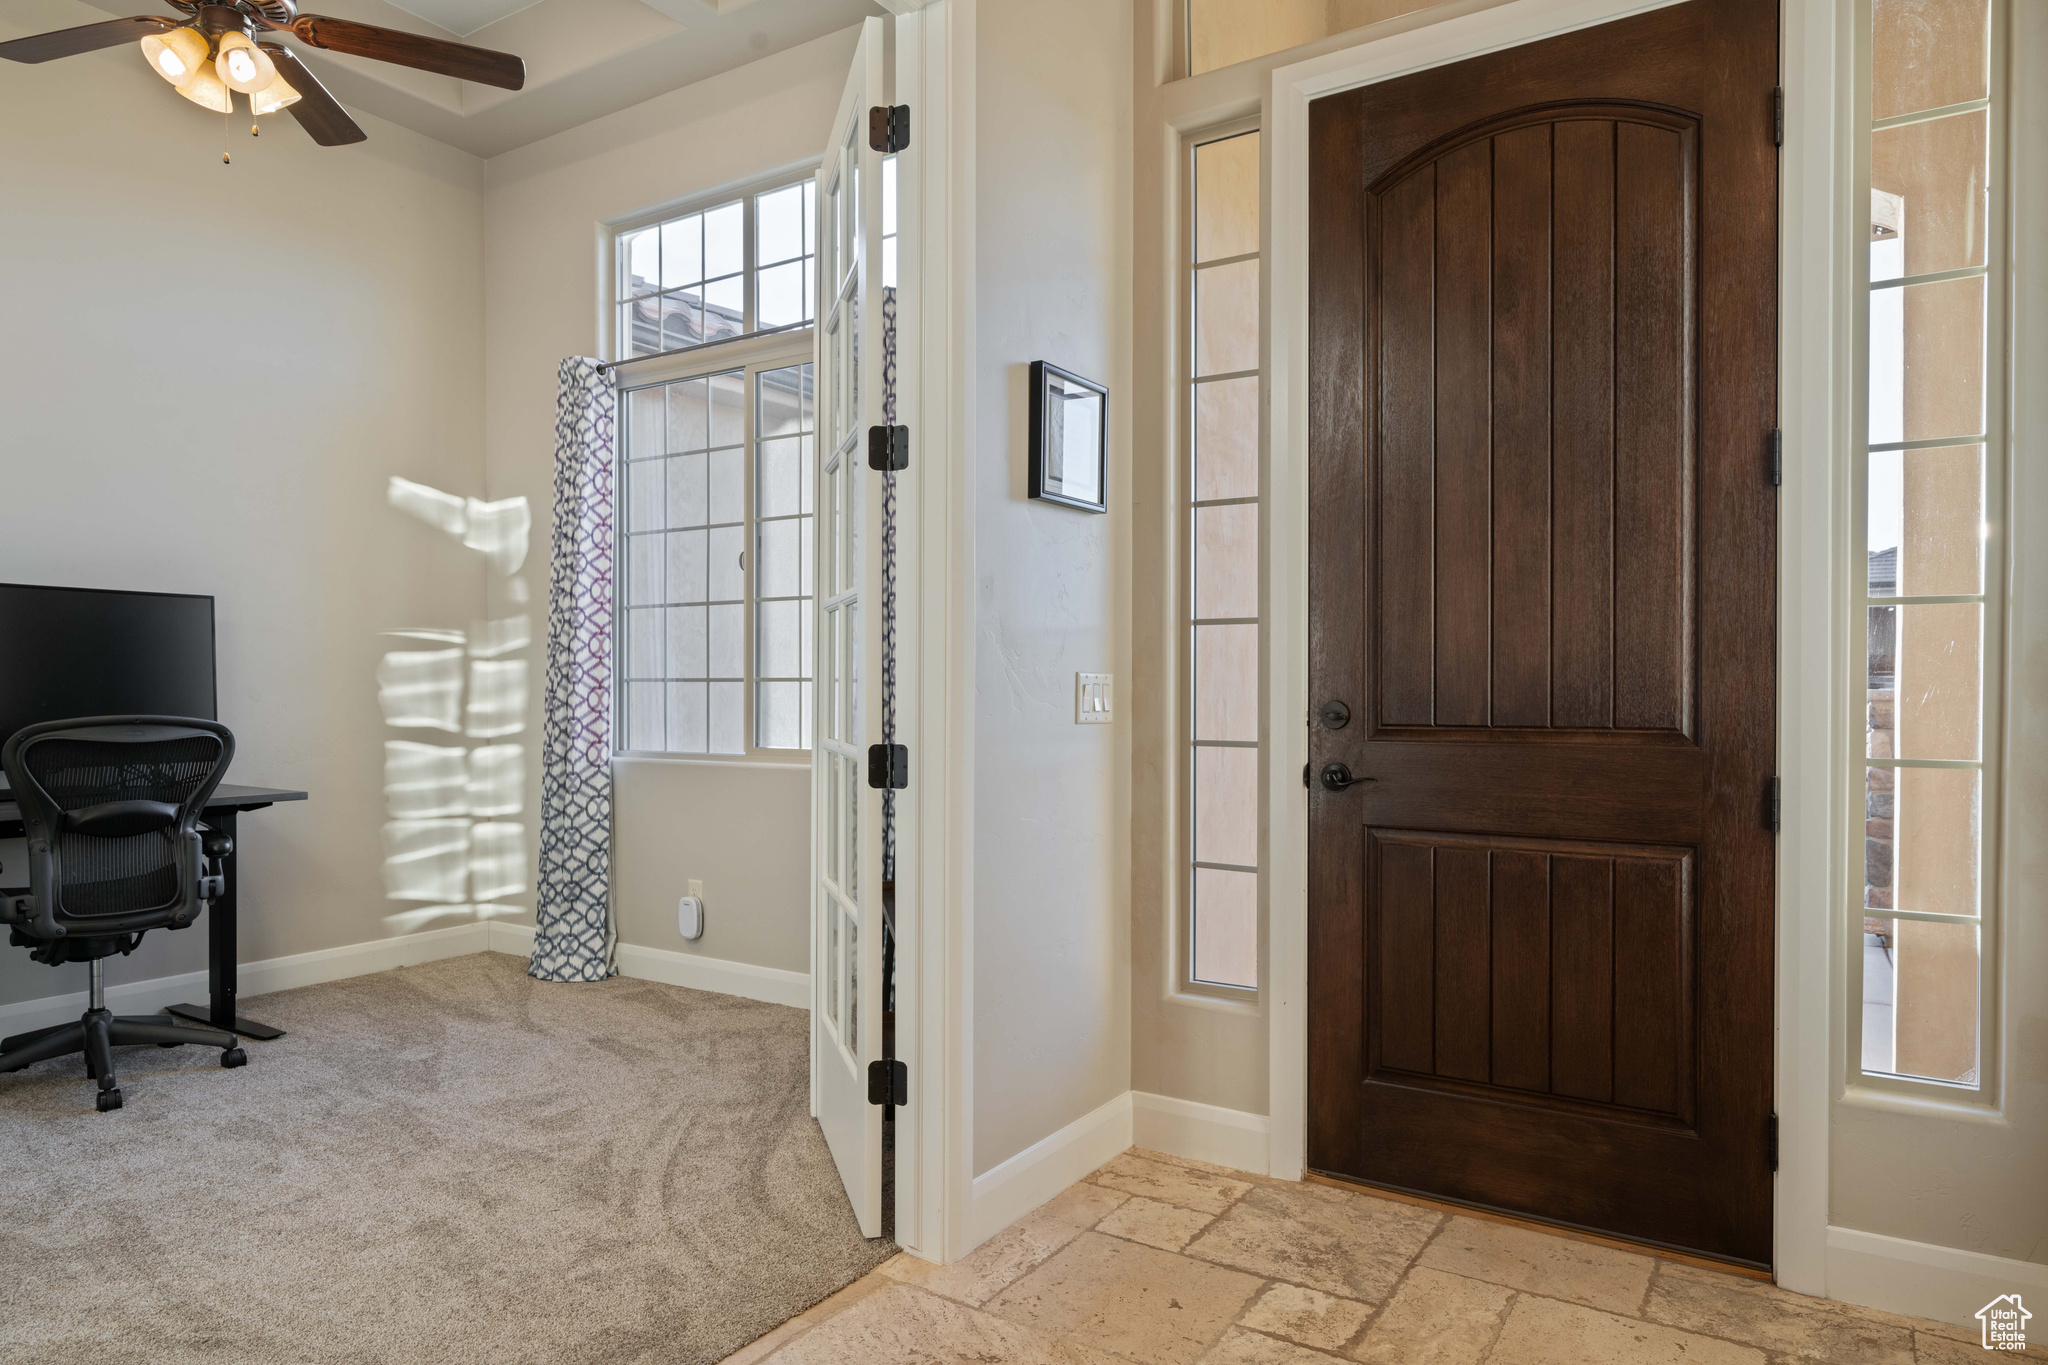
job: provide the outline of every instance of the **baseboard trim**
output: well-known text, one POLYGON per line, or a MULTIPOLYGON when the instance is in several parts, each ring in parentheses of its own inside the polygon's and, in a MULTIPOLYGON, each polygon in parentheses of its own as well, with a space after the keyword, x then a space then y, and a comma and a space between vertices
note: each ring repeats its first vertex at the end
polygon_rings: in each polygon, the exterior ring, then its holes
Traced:
MULTIPOLYGON (((811 1003, 809 974, 639 945, 619 944, 616 950, 616 964, 620 975, 746 998, 808 1010, 811 1003)), ((494 922, 490 926, 489 950, 531 957, 536 929, 530 925, 494 922)))
POLYGON ((809 1010, 811 1005, 811 980, 809 974, 667 950, 621 943, 617 948, 616 963, 622 975, 809 1010))
POLYGON ((1157 1094, 1132 1091, 1133 1137, 1137 1147, 1262 1175, 1269 1174, 1269 1117, 1157 1094))
MULTIPOLYGON (((484 951, 494 924, 479 922, 241 964, 238 974, 238 1000, 273 992, 484 951)), ((177 1003, 205 1001, 208 987, 207 972, 199 971, 110 985, 105 990, 108 1007, 118 1013, 147 1014, 177 1003)), ((81 991, 0 1006, 0 1031, 9 1034, 76 1020, 88 1006, 88 993, 81 991)))
POLYGON ((1126 1091, 972 1180, 972 1201, 967 1220, 968 1244, 959 1254, 963 1255, 1134 1145, 1132 1092, 1126 1091))
POLYGON ((1978 1326, 1975 1313, 2000 1295, 2021 1292, 2048 1297, 2048 1265, 1912 1241, 1864 1231, 1830 1226, 1826 1238, 1826 1285, 1828 1297, 1868 1307, 1970 1327, 1978 1326))
POLYGON ((494 921, 488 923, 487 950, 531 959, 536 931, 532 925, 494 921))

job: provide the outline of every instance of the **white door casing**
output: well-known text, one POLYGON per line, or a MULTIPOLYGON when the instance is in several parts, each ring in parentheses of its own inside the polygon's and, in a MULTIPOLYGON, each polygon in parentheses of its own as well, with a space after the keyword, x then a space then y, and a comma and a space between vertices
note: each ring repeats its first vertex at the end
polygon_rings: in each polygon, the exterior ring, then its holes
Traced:
POLYGON ((884 21, 866 19, 818 174, 817 487, 813 794, 812 1103, 865 1237, 882 1231, 882 1109, 868 1103, 867 1064, 880 1057, 882 1036, 881 793, 867 786, 866 753, 880 738, 880 638, 879 603, 881 497, 868 483, 864 449, 866 428, 881 423, 881 155, 868 145, 868 110, 887 101, 884 21))

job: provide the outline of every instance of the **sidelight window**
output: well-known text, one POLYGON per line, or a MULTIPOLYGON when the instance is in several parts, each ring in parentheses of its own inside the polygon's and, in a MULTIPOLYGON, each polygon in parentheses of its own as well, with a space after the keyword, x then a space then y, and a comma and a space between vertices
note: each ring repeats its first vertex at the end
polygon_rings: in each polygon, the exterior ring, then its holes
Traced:
POLYGON ((1257 130, 1192 142, 1189 153, 1187 385, 1181 484, 1185 501, 1186 724, 1187 862, 1184 985, 1198 989, 1255 990, 1258 984, 1259 791, 1260 483, 1259 467, 1261 290, 1260 134, 1257 130))
POLYGON ((1859 610, 1853 704, 1864 754, 1855 771, 1862 819, 1854 842, 1863 874, 1852 918, 1861 963, 1860 1068, 1867 1075, 1980 1087, 1995 950, 1995 849, 2004 497, 2002 282, 2002 7, 1989 0, 1869 0, 1862 12, 1857 245, 1868 255, 1860 304, 1861 353, 1854 591, 1859 610))

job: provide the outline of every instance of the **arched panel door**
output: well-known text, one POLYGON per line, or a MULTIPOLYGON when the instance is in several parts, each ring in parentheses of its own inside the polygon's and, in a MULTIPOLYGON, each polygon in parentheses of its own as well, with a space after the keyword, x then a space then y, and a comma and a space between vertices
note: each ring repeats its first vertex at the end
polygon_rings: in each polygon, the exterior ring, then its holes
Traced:
POLYGON ((1769 1261, 1773 849, 1764 810, 1774 748, 1774 500, 1765 458, 1775 405, 1775 7, 1746 0, 1699 0, 1317 102, 1312 115, 1312 706, 1343 699, 1361 720, 1312 741, 1316 767, 1342 762, 1361 783, 1312 794, 1310 1165, 1333 1173, 1746 1261, 1769 1261))

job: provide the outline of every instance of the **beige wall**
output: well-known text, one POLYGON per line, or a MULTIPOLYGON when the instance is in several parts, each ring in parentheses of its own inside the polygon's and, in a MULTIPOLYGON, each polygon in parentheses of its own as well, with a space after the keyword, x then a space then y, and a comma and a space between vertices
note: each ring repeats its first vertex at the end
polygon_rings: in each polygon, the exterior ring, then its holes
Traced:
MULTIPOLYGON (((848 29, 497 157, 487 163, 485 199, 485 313, 483 435, 488 452, 490 498, 527 496, 535 508, 535 590, 543 595, 552 489, 555 372, 562 356, 597 354, 601 311, 598 251, 605 223, 749 180, 819 155, 840 97, 857 30, 848 29)), ((620 760, 615 769, 615 893, 621 941, 789 970, 809 970, 809 772, 781 767, 754 771, 716 762, 620 760), (705 881, 705 937, 686 943, 676 931, 675 905, 691 878, 705 881)), ((529 751, 529 789, 538 792, 538 746, 529 751)), ((535 692, 529 733, 538 734, 540 696, 535 692)), ((537 817, 528 809, 529 838, 537 838, 537 817)), ((494 615, 512 610, 494 599, 494 615)))
MULTIPOLYGON (((380 874, 384 737, 374 675, 395 626, 466 627, 481 605, 484 578, 477 557, 385 504, 392 474, 462 493, 481 493, 482 162, 378 119, 363 118, 371 140, 351 148, 319 149, 289 120, 271 118, 257 141, 236 121, 233 166, 221 165, 223 120, 183 101, 128 47, 0 73, 0 408, 0 469, 0 579, 203 593, 216 597, 220 715, 239 739, 231 781, 308 788, 312 801, 254 813, 243 821, 241 951, 251 961, 391 936, 380 874)), ((109 962, 111 983, 202 969, 204 928, 151 935, 138 955, 109 962)), ((83 989, 83 966, 55 971, 0 949, 0 1003, 83 989)), ((105 20, 104 11, 64 0, 29 0, 0 16, 0 37, 105 20)))
POLYGON ((969 419, 975 515, 975 665, 973 1170, 981 1173, 1129 1088, 1130 1069, 1128 793, 1129 725, 1075 726, 1074 672, 1111 671, 1128 698, 1131 517, 1142 496, 1129 477, 1131 6, 1121 0, 978 5, 975 86, 975 410, 969 419), (1027 370, 1039 358, 1108 384, 1111 417, 1108 515, 1094 515, 1026 498, 1027 370))

